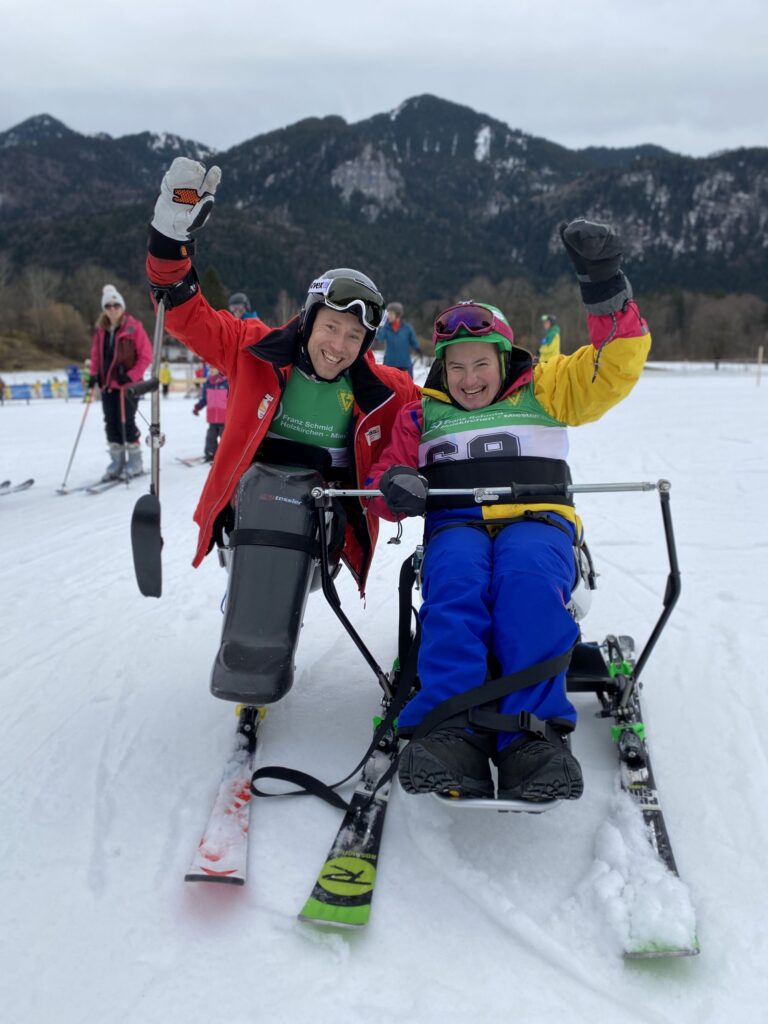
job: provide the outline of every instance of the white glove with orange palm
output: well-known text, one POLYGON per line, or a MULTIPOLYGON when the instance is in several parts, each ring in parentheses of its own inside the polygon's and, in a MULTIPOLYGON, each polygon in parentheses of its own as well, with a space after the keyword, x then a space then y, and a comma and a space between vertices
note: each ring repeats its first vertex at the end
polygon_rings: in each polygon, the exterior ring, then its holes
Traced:
POLYGON ((156 202, 151 227, 158 234, 181 244, 176 247, 179 256, 191 255, 193 238, 192 233, 202 227, 210 215, 215 199, 215 193, 221 177, 221 169, 216 165, 207 170, 201 163, 185 157, 176 157, 163 178, 160 193, 156 202))

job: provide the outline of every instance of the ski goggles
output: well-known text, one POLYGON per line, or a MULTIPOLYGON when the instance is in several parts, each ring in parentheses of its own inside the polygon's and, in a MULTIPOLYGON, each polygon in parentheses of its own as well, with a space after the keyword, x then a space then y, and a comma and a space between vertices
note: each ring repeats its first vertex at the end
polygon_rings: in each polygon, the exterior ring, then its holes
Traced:
POLYGON ((385 322, 386 312, 381 295, 358 282, 345 278, 328 279, 320 278, 311 283, 308 294, 319 294, 323 296, 324 305, 341 312, 358 311, 362 323, 367 329, 375 331, 385 322))
POLYGON ((500 335, 512 345, 514 338, 513 330, 506 322, 498 317, 487 307, 471 302, 465 302, 450 307, 439 314, 435 320, 433 330, 433 343, 450 341, 460 334, 465 334, 478 338, 495 333, 500 335))

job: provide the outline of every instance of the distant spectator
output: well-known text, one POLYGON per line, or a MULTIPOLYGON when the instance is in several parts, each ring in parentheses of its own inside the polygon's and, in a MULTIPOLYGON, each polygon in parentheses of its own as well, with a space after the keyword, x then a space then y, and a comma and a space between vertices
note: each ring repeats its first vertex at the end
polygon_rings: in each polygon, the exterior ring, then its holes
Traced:
POLYGON ((414 331, 410 324, 402 320, 403 306, 398 302, 392 302, 387 307, 388 319, 378 330, 376 336, 377 340, 385 342, 385 350, 383 362, 385 366, 394 367, 405 370, 413 377, 413 366, 409 352, 414 351, 417 355, 421 355, 421 350, 414 331))
POLYGON ((201 393, 201 389, 204 382, 208 375, 208 369, 206 364, 202 363, 197 366, 194 372, 194 387, 197 394, 201 393))
POLYGON ((230 313, 238 319, 258 319, 258 313, 252 309, 248 296, 243 292, 236 292, 229 297, 228 306, 230 313))
POLYGON ((172 377, 168 362, 164 362, 161 367, 159 373, 159 380, 162 390, 162 396, 167 398, 172 377))
POLYGON ((130 385, 141 380, 152 359, 152 345, 142 324, 135 318, 126 313, 123 298, 113 285, 107 284, 103 289, 101 304, 102 313, 97 321, 93 338, 90 362, 89 388, 100 386, 103 412, 110 462, 103 476, 104 481, 143 473, 140 434, 135 423, 137 400, 128 389, 130 385))
POLYGON ((6 385, 2 377, 0 377, 0 405, 4 405, 6 385))
POLYGON ((550 314, 545 314, 540 317, 545 332, 544 336, 540 339, 538 352, 540 363, 545 363, 555 356, 560 355, 561 350, 560 345, 560 328, 556 321, 556 317, 550 314))
POLYGON ((206 414, 208 425, 206 436, 204 454, 207 462, 212 462, 217 450, 225 425, 228 395, 228 382, 225 376, 214 371, 206 380, 202 387, 201 396, 193 408, 193 414, 197 416, 202 409, 206 407, 206 414))
POLYGON ((91 375, 90 370, 90 359, 86 358, 83 363, 83 366, 78 371, 83 392, 83 402, 89 401, 89 396, 88 392, 90 379, 91 375))

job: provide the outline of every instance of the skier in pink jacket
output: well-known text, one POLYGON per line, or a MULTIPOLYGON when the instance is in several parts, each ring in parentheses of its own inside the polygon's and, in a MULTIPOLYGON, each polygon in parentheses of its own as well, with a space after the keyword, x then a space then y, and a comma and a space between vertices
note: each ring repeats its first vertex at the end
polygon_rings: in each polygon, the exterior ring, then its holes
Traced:
POLYGON ((219 442, 224 429, 226 418, 229 385, 226 377, 218 372, 214 372, 208 376, 203 384, 200 398, 193 408, 193 414, 197 416, 205 407, 208 426, 206 436, 204 453, 206 461, 212 462, 218 448, 219 442))
POLYGON ((137 400, 127 388, 141 380, 152 359, 152 345, 142 324, 135 318, 126 313, 123 297, 112 284, 106 284, 103 289, 101 303, 102 312, 97 322, 93 337, 90 361, 90 375, 87 382, 89 389, 99 384, 110 462, 103 477, 105 481, 126 476, 139 476, 143 471, 141 454, 140 433, 135 424, 137 400))

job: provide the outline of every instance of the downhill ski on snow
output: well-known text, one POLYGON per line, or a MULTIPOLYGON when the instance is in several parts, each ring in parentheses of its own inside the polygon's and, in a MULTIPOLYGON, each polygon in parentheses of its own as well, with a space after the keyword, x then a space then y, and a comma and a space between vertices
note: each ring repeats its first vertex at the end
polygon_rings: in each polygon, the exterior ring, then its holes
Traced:
POLYGON ((212 461, 205 456, 183 457, 178 457, 177 455, 176 460, 188 467, 191 467, 212 461))
POLYGON ((245 705, 239 709, 238 726, 232 752, 224 770, 218 792, 202 837, 185 877, 185 881, 205 881, 243 885, 246 879, 251 792, 250 787, 259 725, 265 714, 265 709, 245 705))
POLYGON ((341 825, 309 897, 299 915, 302 920, 344 927, 360 927, 368 924, 377 871, 377 866, 385 818, 392 783, 391 770, 398 754, 397 742, 390 738, 385 748, 375 750, 367 760, 341 825), (391 776, 380 782, 389 772, 391 776))
POLYGON ((10 480, 2 482, 0 485, 0 496, 20 492, 26 490, 32 486, 35 482, 33 478, 30 478, 20 483, 13 485, 10 480))
POLYGON ((63 496, 74 493, 85 493, 90 495, 94 495, 102 493, 120 484, 129 485, 131 481, 137 479, 144 473, 129 477, 122 476, 105 480, 99 479, 86 484, 73 487, 61 487, 57 488, 56 493, 63 496))
MULTIPOLYGON (((605 646, 609 671, 619 683, 624 682, 630 684, 626 701, 615 701, 612 711, 616 724, 612 728, 612 734, 617 746, 620 765, 620 784, 623 791, 629 795, 642 814, 649 843, 670 873, 679 877, 670 837, 657 790, 648 745, 640 700, 639 685, 632 677, 633 669, 634 641, 628 636, 607 636, 605 646)), ((698 941, 694 935, 691 942, 673 945, 667 942, 651 942, 624 950, 625 959, 642 959, 698 955, 700 949, 698 941)))

